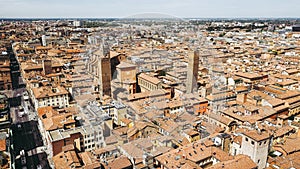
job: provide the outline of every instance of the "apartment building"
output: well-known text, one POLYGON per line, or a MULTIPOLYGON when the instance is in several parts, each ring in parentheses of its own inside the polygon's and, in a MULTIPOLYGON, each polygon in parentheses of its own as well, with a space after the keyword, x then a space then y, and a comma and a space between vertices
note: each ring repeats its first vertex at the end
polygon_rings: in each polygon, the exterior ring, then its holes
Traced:
POLYGON ((42 86, 44 87, 34 88, 32 90, 32 97, 35 109, 39 108, 40 107, 51 106, 58 107, 62 108, 69 107, 69 97, 68 92, 64 87, 60 86, 55 87, 49 86, 42 86))
POLYGON ((266 167, 268 154, 270 146, 270 143, 271 137, 268 133, 254 130, 247 130, 249 131, 245 131, 241 132, 240 136, 234 140, 234 143, 232 144, 231 151, 231 155, 236 156, 234 155, 242 154, 247 155, 257 164, 258 168, 259 169, 263 169, 266 167))

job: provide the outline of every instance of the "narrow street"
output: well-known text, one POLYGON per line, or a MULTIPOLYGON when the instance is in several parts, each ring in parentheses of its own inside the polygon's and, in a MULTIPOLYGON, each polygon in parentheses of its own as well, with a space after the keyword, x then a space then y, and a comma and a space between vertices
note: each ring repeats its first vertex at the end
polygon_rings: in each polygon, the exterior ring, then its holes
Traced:
POLYGON ((8 51, 10 55, 13 65, 11 65, 13 71, 11 76, 16 76, 15 81, 13 84, 13 91, 11 91, 12 97, 17 99, 20 98, 19 103, 15 105, 10 108, 10 112, 11 120, 12 124, 10 130, 10 143, 11 163, 12 163, 11 167, 17 169, 26 167, 28 169, 45 169, 50 168, 47 158, 47 155, 44 151, 45 149, 43 144, 42 137, 38 128, 37 116, 35 111, 32 105, 30 104, 29 99, 24 100, 24 95, 28 95, 25 87, 19 84, 20 75, 18 74, 19 70, 19 66, 10 47, 8 51))

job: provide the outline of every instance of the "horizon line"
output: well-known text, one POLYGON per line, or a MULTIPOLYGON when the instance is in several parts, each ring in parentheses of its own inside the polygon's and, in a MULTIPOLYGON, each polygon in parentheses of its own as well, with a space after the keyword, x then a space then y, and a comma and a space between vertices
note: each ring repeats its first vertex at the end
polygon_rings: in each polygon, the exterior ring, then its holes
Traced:
MULTIPOLYGON (((247 18, 253 19, 251 18, 260 19, 273 19, 279 18, 279 19, 283 18, 283 19, 287 18, 296 19, 300 19, 300 16, 296 17, 297 16, 282 16, 278 17, 272 16, 265 16, 267 17, 261 16, 243 16, 239 17, 231 16, 233 17, 226 16, 222 17, 224 16, 217 17, 219 16, 214 16, 208 17, 210 16, 204 17, 183 17, 168 15, 163 15, 166 16, 172 16, 170 17, 164 17, 167 18, 182 18, 199 19, 206 19, 217 18, 234 19, 249 19, 247 18)), ((112 19, 129 18, 135 18, 130 16, 137 16, 135 15, 130 15, 126 17, 0 17, 0 19, 57 19, 66 19, 70 18, 87 19, 112 19)), ((144 17, 147 18, 153 18, 151 17, 144 17)), ((155 18, 161 18, 159 17, 152 17, 155 18)))

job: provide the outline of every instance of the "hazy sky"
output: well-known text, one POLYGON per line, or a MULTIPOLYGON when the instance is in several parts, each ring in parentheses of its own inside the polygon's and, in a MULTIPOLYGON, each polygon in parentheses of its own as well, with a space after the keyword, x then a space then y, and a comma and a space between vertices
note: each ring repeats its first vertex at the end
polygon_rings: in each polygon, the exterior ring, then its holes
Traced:
POLYGON ((117 17, 125 17, 141 13, 160 13, 177 16, 178 17, 200 17, 204 18, 213 17, 300 17, 300 0, 0 0, 0 18, 27 17, 38 17, 42 18, 47 17, 52 17, 56 18, 65 17, 86 17, 90 18, 117 17))

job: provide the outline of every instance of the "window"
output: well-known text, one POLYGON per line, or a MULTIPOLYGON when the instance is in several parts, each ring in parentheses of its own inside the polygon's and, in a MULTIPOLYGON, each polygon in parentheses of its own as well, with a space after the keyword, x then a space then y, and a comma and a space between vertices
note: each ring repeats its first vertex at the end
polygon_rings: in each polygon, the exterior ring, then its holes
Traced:
POLYGON ((254 141, 251 141, 251 144, 254 145, 254 141))
POLYGON ((245 138, 246 141, 248 141, 248 138, 245 138))

